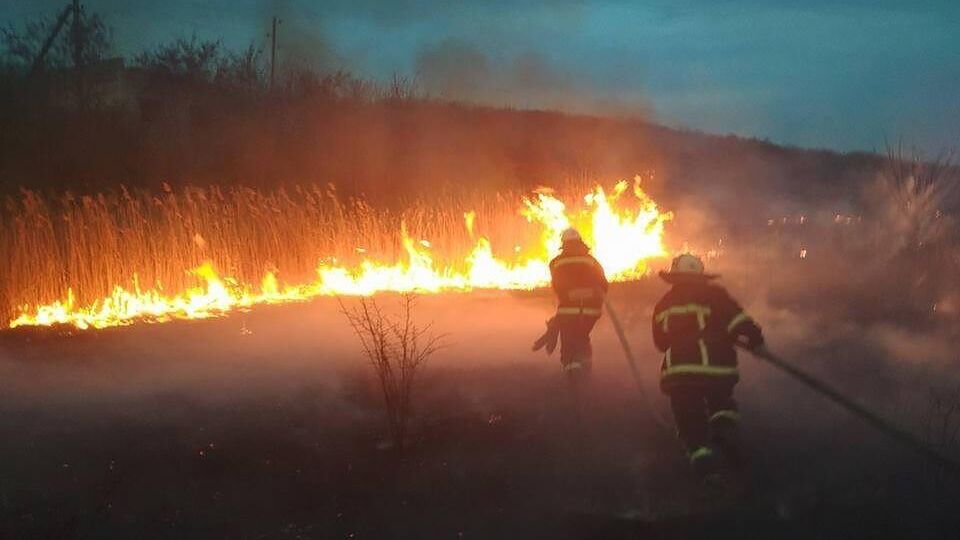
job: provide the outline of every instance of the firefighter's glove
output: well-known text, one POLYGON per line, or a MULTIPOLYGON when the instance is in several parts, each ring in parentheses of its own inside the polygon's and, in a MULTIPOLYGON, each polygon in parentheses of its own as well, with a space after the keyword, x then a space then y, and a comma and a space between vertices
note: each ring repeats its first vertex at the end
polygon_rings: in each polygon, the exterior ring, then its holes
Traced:
POLYGON ((745 336, 745 346, 748 350, 753 351, 763 347, 765 343, 762 334, 758 333, 757 334, 745 336))
POLYGON ((547 354, 552 354, 556 347, 559 336, 559 326, 555 317, 548 320, 546 324, 547 328, 544 334, 535 341, 532 348, 533 351, 539 351, 542 347, 546 349, 547 354))
POLYGON ((736 343, 741 347, 749 351, 754 351, 764 347, 764 340, 761 333, 756 333, 754 334, 742 334, 737 338, 736 343))

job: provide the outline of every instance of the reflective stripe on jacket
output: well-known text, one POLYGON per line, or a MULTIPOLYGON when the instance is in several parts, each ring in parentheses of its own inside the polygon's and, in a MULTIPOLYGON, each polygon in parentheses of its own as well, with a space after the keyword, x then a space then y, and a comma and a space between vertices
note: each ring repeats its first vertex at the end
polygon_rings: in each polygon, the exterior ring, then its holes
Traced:
POLYGON ((601 315, 604 296, 608 288, 608 283, 601 265, 589 252, 588 248, 581 242, 572 242, 565 245, 563 251, 550 262, 551 282, 558 299, 557 315, 572 315, 597 317, 601 315))
POLYGON ((655 344, 664 354, 661 370, 661 385, 667 387, 676 384, 708 384, 712 381, 736 382, 739 376, 734 344, 738 335, 760 335, 760 329, 722 287, 707 282, 676 284, 660 301, 655 308, 652 324, 655 344))

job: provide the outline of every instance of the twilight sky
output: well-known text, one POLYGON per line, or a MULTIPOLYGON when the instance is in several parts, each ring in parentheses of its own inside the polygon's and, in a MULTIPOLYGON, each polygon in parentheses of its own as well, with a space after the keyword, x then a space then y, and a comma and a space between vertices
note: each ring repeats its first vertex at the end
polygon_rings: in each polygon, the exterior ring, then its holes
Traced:
MULTIPOLYGON (((253 42, 265 45, 270 16, 281 16, 280 53, 283 62, 347 68, 361 75, 386 79, 394 73, 417 75, 421 85, 437 95, 525 107, 554 107, 606 113, 641 113, 668 125, 767 138, 781 143, 849 150, 882 148, 886 142, 901 139, 931 152, 960 143, 960 1, 816 0, 581 1, 303 0, 164 0, 85 0, 86 10, 100 13, 113 28, 119 54, 131 54, 174 37, 222 38, 226 46, 239 49, 253 42)), ((0 22, 17 24, 36 15, 54 13, 67 0, 0 0, 0 22)))

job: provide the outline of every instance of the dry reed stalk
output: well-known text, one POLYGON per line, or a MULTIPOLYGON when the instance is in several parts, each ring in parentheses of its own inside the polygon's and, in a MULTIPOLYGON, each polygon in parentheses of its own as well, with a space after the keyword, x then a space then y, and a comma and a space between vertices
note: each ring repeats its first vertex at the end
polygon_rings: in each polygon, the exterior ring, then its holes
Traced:
POLYGON ((36 306, 64 299, 69 288, 78 304, 87 305, 108 295, 114 287, 158 289, 172 295, 200 284, 190 270, 209 260, 221 274, 256 287, 266 272, 273 271, 281 282, 299 284, 315 281, 317 264, 334 262, 353 267, 366 257, 388 265, 406 258, 401 240, 401 223, 415 240, 428 240, 436 264, 460 266, 477 241, 465 230, 464 213, 475 210, 477 233, 490 239, 498 255, 508 256, 515 245, 527 245, 536 239, 536 228, 527 227, 519 211, 522 193, 442 192, 428 199, 397 201, 396 208, 375 208, 362 199, 341 199, 332 186, 309 185, 264 192, 245 187, 186 187, 175 190, 166 187, 162 193, 127 189, 90 196, 77 196, 67 193, 54 199, 25 189, 20 198, 7 198, 0 213, 0 320, 10 320, 22 305, 36 306))

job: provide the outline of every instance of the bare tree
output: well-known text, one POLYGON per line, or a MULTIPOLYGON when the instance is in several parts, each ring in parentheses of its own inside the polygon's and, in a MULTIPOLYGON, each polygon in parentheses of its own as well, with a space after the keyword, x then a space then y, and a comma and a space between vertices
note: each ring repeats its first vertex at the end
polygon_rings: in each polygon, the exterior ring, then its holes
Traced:
POLYGON ((262 57, 263 51, 254 44, 251 44, 240 52, 226 51, 216 69, 215 82, 236 92, 247 94, 255 94, 267 87, 266 69, 262 57))
POLYGON ((421 326, 414 321, 416 295, 406 294, 401 297, 399 316, 391 317, 371 298, 361 298, 355 307, 349 307, 340 299, 340 308, 360 341, 365 356, 374 368, 384 399, 390 435, 396 449, 403 452, 411 410, 411 404, 415 377, 428 358, 442 346, 443 336, 431 332, 432 324, 421 326))
MULTIPOLYGON (((52 34, 56 24, 55 18, 44 16, 26 23, 20 29, 11 24, 0 29, 0 57, 9 63, 26 69, 35 61, 45 42, 52 34)), ((76 37, 83 43, 81 64, 90 64, 109 56, 113 48, 113 33, 98 13, 82 17, 78 26, 79 33, 76 37)), ((73 46, 71 32, 61 31, 53 42, 44 64, 49 68, 62 69, 73 65, 73 46)))
MULTIPOLYGON (((134 61, 140 67, 152 73, 174 78, 208 82, 213 81, 224 61, 224 53, 221 40, 200 40, 194 35, 190 39, 180 38, 168 43, 161 44, 153 50, 144 51, 135 57, 134 61)), ((255 54, 255 49, 252 49, 249 54, 255 54)))

